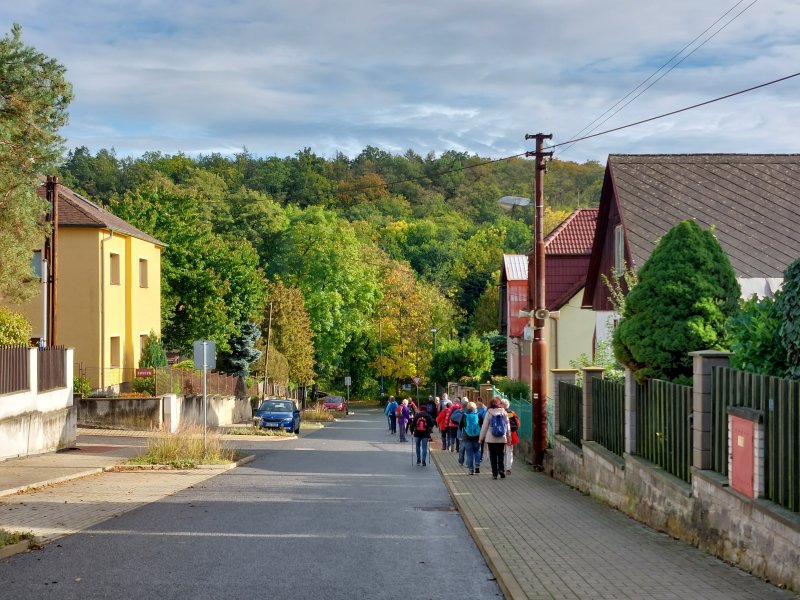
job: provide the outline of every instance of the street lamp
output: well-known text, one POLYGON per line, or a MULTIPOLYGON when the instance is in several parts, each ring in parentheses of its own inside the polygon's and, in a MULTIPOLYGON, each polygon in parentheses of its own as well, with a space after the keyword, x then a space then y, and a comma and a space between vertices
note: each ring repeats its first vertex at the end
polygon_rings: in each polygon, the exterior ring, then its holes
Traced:
MULTIPOLYGON (((436 352, 436 338, 438 330, 437 328, 431 328, 430 331, 433 335, 433 354, 437 353, 436 352)), ((435 398, 438 394, 438 387, 434 377, 434 396, 435 398)))

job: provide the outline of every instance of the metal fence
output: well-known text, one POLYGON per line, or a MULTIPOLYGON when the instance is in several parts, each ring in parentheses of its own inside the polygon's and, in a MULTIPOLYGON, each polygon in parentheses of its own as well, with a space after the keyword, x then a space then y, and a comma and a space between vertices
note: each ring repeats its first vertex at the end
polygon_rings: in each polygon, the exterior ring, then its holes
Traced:
POLYGON ((532 440, 532 409, 531 404, 525 397, 514 398, 509 398, 510 408, 519 416, 520 424, 517 434, 520 439, 530 441, 532 440))
POLYGON ((762 412, 764 416, 765 448, 765 489, 767 498, 794 512, 800 512, 800 381, 760 375, 723 367, 713 367, 712 372, 712 469, 724 475, 728 475, 728 422, 727 407, 732 406, 748 407, 762 412))
MULTIPOLYGON (((171 393, 182 395, 198 395, 203 393, 203 371, 189 370, 173 367, 155 368, 155 396, 171 393)), ((237 376, 216 372, 206 372, 206 395, 213 395, 247 397, 260 395, 257 384, 252 383, 248 386, 245 380, 237 376)), ((273 384, 273 390, 279 387, 273 384)))
POLYGON ((593 437, 596 442, 617 455, 622 456, 624 449, 624 399, 625 385, 619 383, 598 378, 591 378, 592 390, 592 411, 593 437))
POLYGON ((659 380, 650 380, 643 384, 637 384, 638 409, 637 414, 637 441, 636 445, 639 455, 651 461, 673 475, 689 483, 691 476, 692 435, 691 430, 692 400, 692 387, 675 384, 659 380))
POLYGON ((582 424, 583 391, 581 387, 563 381, 559 383, 559 434, 565 437, 578 446, 582 445, 582 439, 583 435, 582 424))
POLYGON ((66 382, 66 348, 62 346, 55 346, 37 350, 37 366, 38 392, 44 392, 59 388, 72 387, 72 382, 66 382))
POLYGON ((22 391, 30 389, 30 381, 28 357, 29 355, 29 348, 21 346, 4 346, 0 348, 0 394, 5 394, 22 391))

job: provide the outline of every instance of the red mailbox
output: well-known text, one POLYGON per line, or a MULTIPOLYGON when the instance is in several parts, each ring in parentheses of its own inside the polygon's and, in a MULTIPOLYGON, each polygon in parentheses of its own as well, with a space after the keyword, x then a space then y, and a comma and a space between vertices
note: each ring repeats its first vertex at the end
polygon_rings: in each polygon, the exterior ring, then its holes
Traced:
POLYGON ((730 485, 737 491, 751 498, 755 498, 763 495, 763 414, 759 411, 741 407, 730 407, 728 411, 729 429, 729 473, 730 485))

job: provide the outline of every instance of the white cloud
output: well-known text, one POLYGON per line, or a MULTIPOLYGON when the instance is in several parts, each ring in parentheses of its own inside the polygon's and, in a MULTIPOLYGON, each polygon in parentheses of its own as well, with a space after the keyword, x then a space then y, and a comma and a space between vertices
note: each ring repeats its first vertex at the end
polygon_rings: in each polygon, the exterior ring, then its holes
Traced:
MULTIPOLYGON (((76 93, 66 134, 69 146, 114 147, 123 155, 152 150, 167 152, 233 152, 245 146, 255 154, 289 155, 306 146, 328 157, 338 150, 352 156, 369 144, 400 153, 409 147, 422 154, 453 149, 493 157, 515 154, 531 147, 523 138, 525 132, 549 131, 561 142, 593 120, 734 4, 673 0, 667 8, 661 0, 617 0, 515 1, 441 0, 422 2, 299 0, 288 3, 194 1, 169 3, 140 0, 117 5, 100 0, 66 3, 53 0, 31 0, 23 6, 0 6, 2 22, 21 22, 25 41, 66 65, 76 93)), ((762 0, 602 128, 608 128, 698 102, 790 73, 800 61, 800 4, 762 0)), ((564 158, 604 160, 609 152, 800 151, 791 125, 798 120, 798 80, 661 121, 577 144, 564 158)))

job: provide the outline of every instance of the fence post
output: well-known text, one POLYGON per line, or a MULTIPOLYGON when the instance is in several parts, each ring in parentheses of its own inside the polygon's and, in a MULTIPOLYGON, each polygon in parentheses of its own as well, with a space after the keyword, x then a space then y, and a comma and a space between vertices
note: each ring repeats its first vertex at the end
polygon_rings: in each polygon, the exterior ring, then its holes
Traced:
POLYGON ((638 453, 637 442, 637 416, 638 408, 637 383, 632 371, 626 367, 624 374, 625 397, 624 404, 624 452, 632 455, 638 453))
POLYGON ((692 441, 692 466, 699 469, 712 469, 711 453, 712 405, 712 381, 711 374, 713 366, 728 367, 730 352, 712 350, 689 352, 693 359, 693 388, 692 441))
POLYGON ((560 424, 559 411, 560 403, 559 382, 565 382, 574 385, 576 384, 578 369, 551 369, 553 386, 553 406, 554 412, 553 433, 557 435, 560 431, 560 424))
POLYGON ((592 379, 597 378, 603 379, 604 368, 600 367, 583 367, 583 389, 582 412, 582 422, 583 432, 582 441, 593 441, 593 421, 592 412, 593 404, 592 379))

